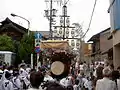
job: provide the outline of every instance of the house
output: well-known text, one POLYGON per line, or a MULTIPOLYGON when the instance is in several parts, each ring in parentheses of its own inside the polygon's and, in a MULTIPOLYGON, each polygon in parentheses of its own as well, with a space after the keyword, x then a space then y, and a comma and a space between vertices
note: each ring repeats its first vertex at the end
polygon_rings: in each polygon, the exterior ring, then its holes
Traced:
POLYGON ((15 23, 8 18, 7 17, 4 21, 0 22, 1 23, 0 28, 0 35, 6 34, 11 37, 12 37, 13 40, 20 40, 25 33, 27 33, 28 30, 25 28, 15 23))
POLYGON ((92 45, 92 52, 91 56, 92 56, 94 61, 103 61, 105 59, 111 60, 112 63, 113 57, 113 47, 112 49, 113 44, 111 43, 113 43, 112 39, 108 40, 108 36, 109 37, 111 33, 111 29, 109 28, 106 29, 92 36, 88 41, 88 42, 92 41, 93 42, 92 45))
POLYGON ((83 43, 83 52, 82 50, 84 57, 84 61, 88 62, 89 64, 91 62, 91 58, 92 48, 92 44, 90 43, 83 43))
POLYGON ((111 31, 112 35, 113 39, 112 37, 113 41, 113 62, 115 69, 119 67, 120 65, 120 1, 118 0, 110 0, 110 6, 108 10, 108 12, 110 13, 110 17, 111 31))

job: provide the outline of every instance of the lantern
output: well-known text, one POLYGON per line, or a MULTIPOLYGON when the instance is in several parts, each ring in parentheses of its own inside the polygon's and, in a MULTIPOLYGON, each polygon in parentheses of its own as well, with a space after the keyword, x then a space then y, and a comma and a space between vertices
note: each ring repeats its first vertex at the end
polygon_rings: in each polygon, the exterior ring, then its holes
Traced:
POLYGON ((66 38, 70 37, 69 36, 69 28, 66 28, 66 38))
POLYGON ((61 27, 59 30, 59 36, 62 37, 63 35, 63 31, 61 27))
POLYGON ((75 36, 75 32, 73 28, 71 31, 71 35, 73 39, 75 36))
POLYGON ((74 49, 75 45, 75 41, 73 40, 71 40, 71 48, 74 49))
POLYGON ((76 48, 79 49, 80 47, 80 40, 78 38, 76 41, 76 48))
POLYGON ((70 21, 68 17, 67 17, 66 21, 66 25, 69 26, 70 26, 70 21))
POLYGON ((57 37, 57 28, 55 26, 53 33, 54 38, 56 35, 57 37))
POLYGON ((63 26, 63 18, 61 16, 60 21, 60 25, 63 26))

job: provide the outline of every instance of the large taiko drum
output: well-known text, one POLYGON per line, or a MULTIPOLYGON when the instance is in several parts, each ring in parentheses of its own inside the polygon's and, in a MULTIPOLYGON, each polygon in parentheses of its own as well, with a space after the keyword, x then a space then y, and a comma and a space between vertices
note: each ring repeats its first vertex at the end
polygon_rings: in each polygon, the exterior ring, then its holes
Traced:
POLYGON ((68 64, 66 64, 60 61, 54 61, 51 65, 51 72, 53 77, 56 78, 60 79, 67 76, 69 72, 69 68, 68 64))

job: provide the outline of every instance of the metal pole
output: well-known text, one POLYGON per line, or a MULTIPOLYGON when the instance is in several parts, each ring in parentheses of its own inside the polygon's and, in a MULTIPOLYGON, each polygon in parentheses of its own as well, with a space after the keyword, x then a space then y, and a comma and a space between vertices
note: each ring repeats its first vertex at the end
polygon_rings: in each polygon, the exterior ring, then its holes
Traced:
POLYGON ((65 38, 65 16, 66 18, 65 14, 65 10, 66 6, 65 5, 63 6, 64 12, 64 16, 63 14, 64 20, 64 26, 63 37, 63 41, 65 38))
POLYGON ((81 57, 82 55, 81 56, 82 52, 82 40, 80 38, 80 61, 83 61, 81 59, 83 58, 81 57))
POLYGON ((33 54, 31 54, 31 67, 33 70, 33 54))
POLYGON ((50 26, 49 24, 50 28, 49 26, 50 30, 50 37, 52 37, 52 0, 50 2, 50 24, 49 22, 50 26))
POLYGON ((39 62, 39 53, 37 53, 37 70, 38 72, 39 62))
POLYGON ((28 20, 28 37, 30 33, 29 28, 30 30, 30 22, 28 20))

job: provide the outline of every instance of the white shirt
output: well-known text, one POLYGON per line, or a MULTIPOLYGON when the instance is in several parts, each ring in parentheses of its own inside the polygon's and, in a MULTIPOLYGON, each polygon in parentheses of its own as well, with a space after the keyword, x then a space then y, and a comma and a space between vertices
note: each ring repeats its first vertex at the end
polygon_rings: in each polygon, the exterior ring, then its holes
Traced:
POLYGON ((55 81, 51 76, 47 75, 45 75, 44 80, 45 81, 55 81))
POLYGON ((31 69, 32 68, 26 68, 27 73, 30 73, 31 69))
POLYGON ((120 79, 117 79, 117 86, 118 90, 120 90, 120 79))
POLYGON ((9 80, 4 80, 1 85, 0 88, 0 90, 14 90, 13 87, 12 81, 11 83, 9 80))
POLYGON ((19 78, 15 77, 13 77, 12 80, 13 85, 14 89, 18 89, 19 88, 20 90, 21 86, 21 82, 19 78))
POLYGON ((104 78, 97 81, 96 86, 96 90, 117 90, 115 82, 109 79, 110 78, 105 78, 104 76, 104 78))
POLYGON ((31 89, 27 89, 30 90, 43 90, 41 89, 29 88, 31 89))
POLYGON ((78 85, 74 85, 73 88, 73 90, 81 90, 81 89, 78 85))
POLYGON ((20 68, 19 73, 21 77, 27 77, 28 75, 27 71, 22 68, 20 68))
POLYGON ((66 87, 70 85, 72 85, 72 80, 70 76, 69 77, 61 79, 60 82, 61 85, 66 87))
POLYGON ((41 86, 39 86, 39 89, 34 88, 30 88, 26 90, 43 90, 41 86))
POLYGON ((65 86, 65 84, 66 78, 64 78, 60 80, 60 84, 63 86, 65 86))
POLYGON ((68 76, 65 81, 65 86, 71 86, 72 84, 72 77, 70 76, 68 76))
POLYGON ((75 68, 78 69, 79 65, 79 63, 77 61, 75 64, 75 68))
POLYGON ((84 70, 84 65, 82 65, 84 64, 80 65, 79 64, 80 70, 84 70))
POLYGON ((88 90, 92 90, 93 86, 92 88, 92 81, 87 80, 84 84, 85 88, 88 88, 88 90))
POLYGON ((3 72, 0 68, 0 75, 4 74, 3 73, 3 72))
POLYGON ((6 69, 5 69, 3 74, 1 78, 1 82, 2 81, 6 80, 5 75, 6 72, 10 72, 6 69))

